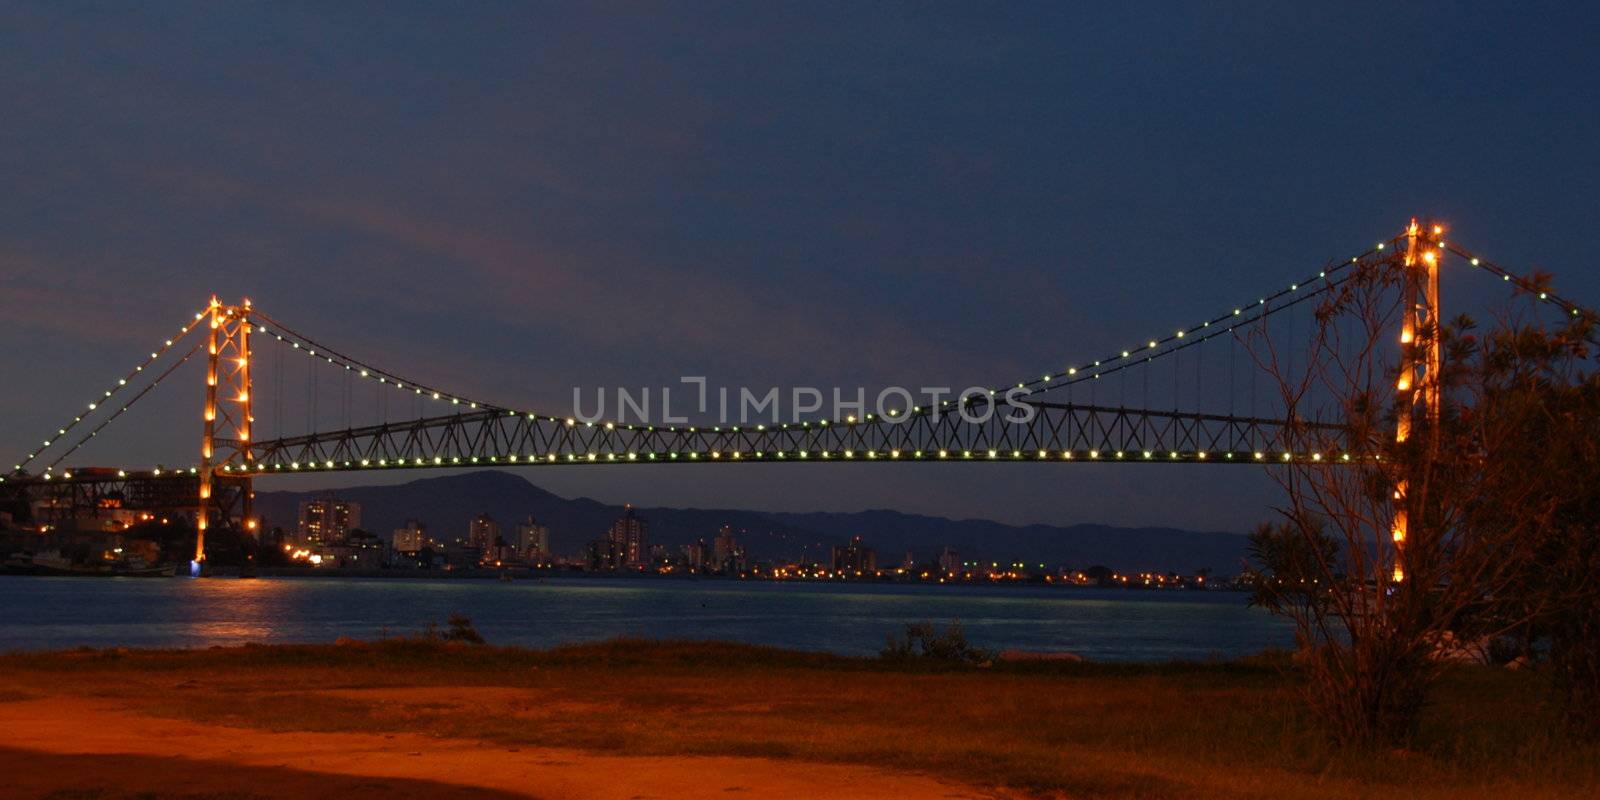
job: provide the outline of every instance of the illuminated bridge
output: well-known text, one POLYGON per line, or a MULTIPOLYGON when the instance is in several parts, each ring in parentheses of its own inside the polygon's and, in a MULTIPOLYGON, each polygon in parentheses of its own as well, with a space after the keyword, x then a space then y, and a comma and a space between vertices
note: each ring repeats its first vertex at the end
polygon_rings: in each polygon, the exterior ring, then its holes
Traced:
POLYGON ((1404 440, 1414 415, 1438 414, 1439 275, 1446 263, 1493 277, 1564 316, 1593 313, 1445 239, 1443 229, 1413 222, 1401 234, 1190 323, 1162 328, 1120 350, 1072 362, 927 406, 913 405, 852 417, 786 423, 657 425, 552 414, 469 396, 369 363, 303 333, 246 300, 231 306, 214 298, 138 364, 27 449, 0 482, 0 491, 64 513, 112 499, 125 506, 193 514, 198 531, 197 560, 203 559, 205 529, 219 525, 254 530, 253 481, 278 475, 345 471, 597 465, 788 463, 1032 463, 1278 464, 1355 464, 1378 459, 1382 443, 1369 427, 1354 428, 1317 372, 1349 351, 1387 347, 1387 381, 1393 380, 1398 430, 1385 435, 1404 440), (205 365, 204 425, 196 463, 182 467, 72 465, 76 453, 191 359, 205 365), (1352 306, 1386 296, 1386 314, 1353 314, 1352 306), (1359 319, 1382 319, 1389 331, 1362 330, 1359 319), (288 416, 307 420, 296 435, 284 435, 288 416), (262 437, 258 413, 275 422, 273 435, 262 437))

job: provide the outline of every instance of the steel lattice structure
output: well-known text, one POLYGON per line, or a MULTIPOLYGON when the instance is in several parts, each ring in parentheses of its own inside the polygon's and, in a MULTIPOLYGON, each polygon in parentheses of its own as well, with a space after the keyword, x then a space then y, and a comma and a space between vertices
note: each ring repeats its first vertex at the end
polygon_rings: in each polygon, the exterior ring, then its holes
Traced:
POLYGON ((1018 408, 918 413, 898 422, 880 417, 851 423, 716 427, 619 425, 487 410, 258 442, 259 473, 474 465, 721 462, 754 461, 794 463, 833 460, 1124 460, 1199 463, 1251 463, 1268 459, 1343 457, 1349 452, 1339 425, 1245 417, 1085 405, 1036 402, 1020 403, 1033 411, 1029 421, 1007 420, 1006 415, 1028 416, 1018 408), (1316 450, 1305 449, 1308 441, 1317 442, 1316 450))
MULTIPOLYGON (((918 413, 900 422, 876 418, 859 422, 721 427, 625 425, 594 423, 498 410, 483 410, 257 442, 252 469, 222 464, 215 480, 232 507, 248 489, 251 479, 273 475, 341 471, 512 466, 855 462, 1092 462, 1222 464, 1271 464, 1298 461, 1346 462, 1361 459, 1359 443, 1348 442, 1343 426, 1327 423, 1047 402, 1018 402, 1034 410, 1031 420, 1016 423, 1002 418, 1018 408, 918 413)), ((140 470, 85 469, 46 476, 12 477, 0 488, 54 498, 62 508, 87 507, 103 496, 127 500, 135 507, 171 510, 197 509, 198 469, 140 470)))

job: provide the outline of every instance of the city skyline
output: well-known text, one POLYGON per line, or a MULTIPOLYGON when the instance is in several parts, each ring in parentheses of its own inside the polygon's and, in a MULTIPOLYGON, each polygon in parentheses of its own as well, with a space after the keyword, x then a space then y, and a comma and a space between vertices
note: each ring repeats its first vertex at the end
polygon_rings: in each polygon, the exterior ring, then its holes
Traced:
POLYGON ((469 531, 476 520, 487 519, 498 527, 507 545, 519 545, 529 515, 542 533, 551 562, 610 569, 643 567, 623 559, 629 526, 618 522, 636 517, 640 522, 649 564, 680 559, 695 567, 710 565, 722 570, 734 556, 740 565, 789 563, 832 566, 835 547, 859 536, 880 553, 877 566, 895 568, 910 550, 920 566, 950 560, 1013 563, 1082 569, 1102 564, 1123 572, 1189 573, 1204 566, 1217 574, 1238 574, 1245 558, 1245 537, 1225 532, 1065 525, 1017 528, 986 520, 952 520, 881 511, 862 514, 790 514, 752 509, 705 509, 664 506, 644 508, 555 495, 519 478, 488 470, 434 478, 423 478, 395 487, 375 485, 341 491, 269 492, 258 499, 262 528, 271 539, 278 527, 293 535, 295 526, 284 521, 309 499, 355 506, 378 537, 409 536, 411 527, 421 525, 421 535, 407 541, 432 542, 436 554, 458 563, 480 561, 469 531), (591 565, 597 543, 616 550, 611 560, 591 565))
POLYGON ((649 520, 628 503, 603 534, 571 553, 558 553, 549 546, 549 529, 531 514, 516 526, 516 544, 507 543, 490 513, 475 513, 467 522, 465 536, 443 541, 430 536, 427 521, 410 517, 386 539, 348 522, 360 519, 362 505, 330 493, 300 503, 295 532, 268 524, 266 550, 283 550, 263 566, 287 565, 321 569, 360 570, 362 575, 394 569, 393 575, 416 576, 415 570, 476 571, 494 570, 504 577, 532 569, 536 575, 581 572, 603 575, 671 576, 700 575, 743 580, 909 582, 957 586, 990 583, 1020 583, 1093 588, 1249 590, 1255 572, 1241 564, 1236 574, 1202 566, 1191 575, 1172 570, 1114 570, 1102 564, 1044 563, 1010 553, 1004 557, 972 556, 963 561, 949 544, 931 548, 920 558, 916 550, 907 550, 899 566, 881 565, 869 538, 857 533, 828 548, 829 555, 750 558, 730 524, 719 525, 715 535, 676 545, 648 544, 649 520), (360 561, 367 552, 375 552, 376 560, 360 561))

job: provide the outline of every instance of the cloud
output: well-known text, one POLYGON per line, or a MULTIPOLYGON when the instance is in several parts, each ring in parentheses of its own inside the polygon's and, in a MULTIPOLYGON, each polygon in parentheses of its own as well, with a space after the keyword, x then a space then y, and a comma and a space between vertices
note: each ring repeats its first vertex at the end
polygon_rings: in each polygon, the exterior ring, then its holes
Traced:
MULTIPOLYGON (((843 302, 838 309, 816 297, 792 297, 716 275, 652 262, 639 255, 602 248, 596 253, 580 253, 414 214, 371 200, 339 198, 300 202, 296 207, 318 221, 379 237, 472 272, 482 286, 491 287, 488 308, 508 322, 523 323, 532 315, 554 322, 595 347, 635 345, 646 337, 657 347, 688 357, 711 352, 722 358, 738 357, 801 362, 808 352, 836 363, 841 352, 864 358, 862 365, 882 376, 905 373, 906 364, 946 364, 960 357, 899 321, 890 304, 882 314, 859 314, 843 302), (596 259, 606 259, 602 268, 593 266, 596 259)), ((849 286, 826 287, 817 294, 851 291, 849 286)), ((971 376, 978 381, 995 379, 992 374, 971 376)))
MULTIPOLYGON (((470 313, 488 315, 504 326, 525 330, 532 324, 558 329, 573 348, 617 352, 646 351, 696 364, 740 360, 805 371, 843 367, 882 381, 916 378, 919 365, 945 367, 977 361, 972 353, 942 346, 901 321, 888 305, 882 313, 864 313, 852 302, 831 303, 825 298, 851 292, 850 286, 820 287, 808 296, 794 296, 712 272, 669 265, 616 245, 586 242, 581 249, 553 244, 528 231, 502 232, 487 222, 464 223, 450 219, 447 212, 419 214, 396 203, 348 192, 299 191, 292 195, 212 172, 185 168, 149 172, 149 179, 197 202, 247 203, 339 235, 376 242, 405 253, 408 273, 391 275, 369 289, 418 310, 451 311, 451 293, 472 298, 470 313), (437 288, 428 292, 395 292, 399 283, 437 288)), ((1007 378, 1009 371, 990 368, 969 377, 977 382, 1007 378)))
POLYGON ((11 330, 30 331, 95 343, 137 343, 141 348, 185 323, 184 310, 176 308, 155 286, 114 280, 72 262, 48 260, 14 249, 0 250, 0 278, 4 288, 0 293, 0 320, 11 330))

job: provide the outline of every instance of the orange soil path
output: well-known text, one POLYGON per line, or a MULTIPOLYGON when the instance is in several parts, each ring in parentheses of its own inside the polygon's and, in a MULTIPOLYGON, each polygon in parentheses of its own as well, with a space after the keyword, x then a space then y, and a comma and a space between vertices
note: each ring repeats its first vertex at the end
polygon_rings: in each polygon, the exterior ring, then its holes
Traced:
POLYGON ((858 766, 740 757, 641 757, 604 755, 554 748, 512 748, 474 741, 430 738, 411 734, 373 734, 258 731, 137 715, 112 700, 59 696, 0 704, 0 797, 41 797, 56 792, 103 792, 108 798, 147 792, 160 796, 226 793, 275 798, 323 797, 358 798, 522 798, 630 800, 648 798, 992 798, 1005 796, 994 791, 947 782, 923 775, 858 766))

